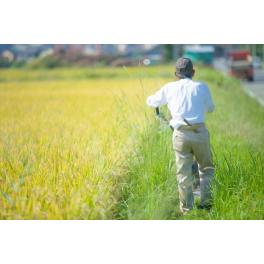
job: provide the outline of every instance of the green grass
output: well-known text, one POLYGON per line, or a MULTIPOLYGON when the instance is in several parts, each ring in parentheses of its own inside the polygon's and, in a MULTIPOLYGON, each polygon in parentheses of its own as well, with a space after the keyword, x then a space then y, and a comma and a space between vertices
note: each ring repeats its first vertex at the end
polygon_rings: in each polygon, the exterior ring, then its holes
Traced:
POLYGON ((178 202, 177 188, 175 174, 175 165, 171 148, 171 143, 169 139, 171 132, 167 130, 159 129, 158 125, 150 125, 141 135, 140 141, 138 147, 134 150, 134 154, 129 161, 128 174, 122 185, 123 196, 118 207, 117 206, 116 218, 121 219, 169 219, 175 214, 176 206, 178 202))
POLYGON ((210 132, 216 170, 214 189, 214 206, 210 212, 203 210, 194 209, 189 215, 183 217, 179 215, 174 159, 171 142, 171 132, 158 126, 158 121, 151 120, 149 125, 141 135, 141 143, 130 163, 127 180, 123 185, 123 195, 118 208, 117 217, 121 219, 264 219, 264 109, 254 100, 243 93, 239 81, 224 76, 210 69, 199 69, 197 78, 207 82, 211 90, 216 106, 215 113, 208 115, 208 127, 210 132))

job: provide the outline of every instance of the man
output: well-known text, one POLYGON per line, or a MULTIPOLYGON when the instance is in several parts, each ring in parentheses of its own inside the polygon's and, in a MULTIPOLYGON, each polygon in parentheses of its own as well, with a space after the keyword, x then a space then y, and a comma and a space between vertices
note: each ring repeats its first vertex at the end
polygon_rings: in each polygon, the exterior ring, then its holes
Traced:
POLYGON ((176 154, 177 179, 179 192, 180 206, 180 211, 185 214, 193 208, 194 202, 193 189, 192 191, 193 184, 192 165, 194 156, 198 164, 200 181, 201 201, 199 208, 204 209, 210 209, 212 204, 212 193, 211 188, 214 175, 214 168, 210 146, 209 133, 204 123, 205 119, 205 112, 214 112, 214 106, 210 92, 208 88, 204 83, 192 81, 195 71, 191 60, 187 58, 179 58, 176 63, 176 70, 175 74, 178 80, 177 81, 168 83, 153 95, 147 98, 147 105, 155 108, 167 104, 171 114, 170 126, 174 127, 173 138, 173 148, 176 154))

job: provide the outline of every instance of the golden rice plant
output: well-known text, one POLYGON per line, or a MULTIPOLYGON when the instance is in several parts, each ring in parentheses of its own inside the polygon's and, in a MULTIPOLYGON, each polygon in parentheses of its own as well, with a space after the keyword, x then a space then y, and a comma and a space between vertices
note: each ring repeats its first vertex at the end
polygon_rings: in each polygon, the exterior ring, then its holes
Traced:
MULTIPOLYGON (((120 189, 120 179, 124 175, 126 160, 133 151, 136 140, 135 130, 144 125, 145 118, 141 111, 145 98, 143 87, 137 79, 122 78, 118 79, 62 79, 48 80, 47 75, 44 79, 35 80, 36 72, 11 71, 0 74, 0 132, 0 219, 111 219, 113 209, 119 197, 120 189), (2 81, 10 75, 9 79, 2 81), (20 80, 15 80, 17 75, 20 80)), ((154 87, 157 80, 145 80, 145 87, 154 87)), ((61 72, 57 70, 59 74, 65 74, 65 68, 61 72)), ((38 71, 40 77, 42 72, 38 71)))

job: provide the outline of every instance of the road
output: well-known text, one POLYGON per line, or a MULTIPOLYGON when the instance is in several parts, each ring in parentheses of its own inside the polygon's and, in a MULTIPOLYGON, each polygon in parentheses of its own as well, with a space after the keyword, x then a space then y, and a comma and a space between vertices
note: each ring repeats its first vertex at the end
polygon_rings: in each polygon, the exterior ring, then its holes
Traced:
POLYGON ((252 82, 242 82, 242 84, 246 93, 252 97, 254 97, 263 107, 264 105, 264 71, 258 69, 257 71, 255 68, 254 73, 254 81, 252 82))
MULTIPOLYGON (((264 70, 262 69, 254 69, 254 81, 252 82, 242 81, 242 86, 245 92, 250 96, 254 98, 264 107, 264 70)), ((214 68, 224 73, 224 74, 228 74, 228 70, 226 66, 225 59, 221 58, 220 59, 216 59, 214 62, 214 68)))

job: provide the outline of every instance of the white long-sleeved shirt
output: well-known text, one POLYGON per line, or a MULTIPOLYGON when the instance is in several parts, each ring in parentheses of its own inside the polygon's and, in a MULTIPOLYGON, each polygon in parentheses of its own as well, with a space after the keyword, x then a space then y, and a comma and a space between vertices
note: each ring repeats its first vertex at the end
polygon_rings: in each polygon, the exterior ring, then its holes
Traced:
POLYGON ((153 95, 148 97, 146 103, 150 106, 155 108, 167 104, 169 109, 171 113, 172 118, 170 121, 170 125, 176 129, 182 125, 186 125, 183 119, 186 119, 190 124, 201 123, 205 122, 205 112, 214 112, 214 104, 212 99, 211 94, 206 84, 199 82, 193 80, 188 78, 185 78, 178 81, 168 83, 153 95))

